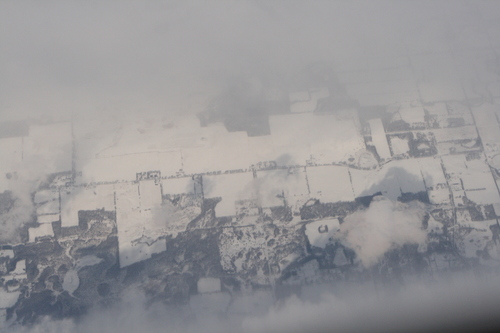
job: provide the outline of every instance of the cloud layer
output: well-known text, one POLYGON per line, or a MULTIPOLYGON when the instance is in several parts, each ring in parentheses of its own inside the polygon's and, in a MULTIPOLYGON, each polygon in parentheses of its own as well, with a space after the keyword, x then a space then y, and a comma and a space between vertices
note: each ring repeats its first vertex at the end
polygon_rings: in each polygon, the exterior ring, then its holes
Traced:
POLYGON ((119 332, 123 333, 144 331, 151 332, 236 332, 245 333, 268 332, 389 332, 480 331, 485 328, 496 328, 500 323, 497 315, 500 308, 500 291, 497 278, 487 281, 479 281, 466 275, 457 274, 432 284, 415 283, 396 290, 390 286, 386 289, 374 289, 367 285, 354 285, 340 293, 333 292, 325 286, 315 286, 318 290, 304 289, 301 298, 293 296, 281 304, 277 304, 264 314, 228 317, 213 314, 198 318, 190 316, 188 307, 182 311, 171 309, 159 304, 148 305, 143 293, 137 290, 129 290, 119 304, 106 308, 99 308, 76 320, 52 320, 47 317, 34 326, 11 328, 10 332, 34 332, 38 333, 59 332, 119 332), (321 298, 305 300, 312 294, 316 294, 321 291, 321 298))

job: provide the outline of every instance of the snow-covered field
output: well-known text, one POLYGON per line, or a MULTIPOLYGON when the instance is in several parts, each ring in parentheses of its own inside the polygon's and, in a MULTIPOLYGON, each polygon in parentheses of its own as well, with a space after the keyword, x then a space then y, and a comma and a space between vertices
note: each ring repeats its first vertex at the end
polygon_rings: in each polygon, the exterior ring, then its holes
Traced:
POLYGON ((141 207, 141 196, 139 192, 139 188, 137 184, 130 184, 124 183, 115 185, 116 195, 116 214, 118 234, 120 267, 124 267, 134 263, 140 261, 150 258, 152 254, 162 252, 166 250, 166 244, 165 239, 159 239, 161 232, 165 227, 165 221, 154 219, 151 211, 147 209, 149 201, 145 201, 146 208, 141 207))
POLYGON ((380 158, 384 160, 389 159, 391 156, 389 146, 387 140, 385 131, 381 119, 373 119, 369 121, 372 137, 372 141, 375 147, 380 158))
POLYGON ((317 167, 310 167, 306 168, 307 178, 311 197, 318 199, 322 202, 354 201, 355 198, 352 187, 348 168, 339 166, 321 166, 317 167))
POLYGON ((338 231, 340 226, 338 219, 327 219, 311 222, 306 225, 305 233, 308 239, 310 244, 317 247, 324 248, 333 238, 338 231))
POLYGON ((78 211, 83 210, 92 210, 103 209, 107 211, 115 211, 115 200, 114 196, 115 190, 113 185, 93 185, 95 186, 83 187, 65 188, 61 189, 61 222, 63 227, 76 226, 78 225, 78 211))

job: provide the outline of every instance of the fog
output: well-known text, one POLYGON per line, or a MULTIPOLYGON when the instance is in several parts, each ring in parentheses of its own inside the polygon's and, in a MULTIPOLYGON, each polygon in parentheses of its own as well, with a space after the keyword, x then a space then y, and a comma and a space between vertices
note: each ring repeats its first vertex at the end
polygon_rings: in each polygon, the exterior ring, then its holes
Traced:
POLYGON ((139 3, 130 1, 103 3, 97 1, 75 2, 49 1, 42 4, 34 1, 1 3, 1 80, 0 111, 3 119, 37 116, 42 114, 66 116, 76 113, 98 115, 109 112, 171 113, 200 111, 190 109, 190 98, 199 94, 214 94, 222 91, 236 79, 258 82, 274 76, 280 85, 296 84, 297 74, 310 63, 321 62, 338 71, 373 67, 383 57, 407 56, 413 54, 439 53, 448 59, 458 60, 465 55, 454 74, 443 70, 441 80, 457 79, 465 75, 476 77, 474 53, 488 54, 487 44, 495 44, 496 23, 488 16, 499 10, 495 2, 432 1, 316 1, 312 3, 300 1, 220 1, 209 3, 201 1, 148 1, 139 3))
POLYGON ((331 286, 319 285, 304 289, 302 297, 293 296, 281 304, 271 307, 266 314, 231 317, 226 318, 210 314, 200 317, 189 317, 160 304, 146 305, 146 299, 140 291, 130 290, 124 295, 120 303, 111 307, 94 309, 91 313, 76 320, 69 319, 52 320, 48 317, 43 318, 35 325, 28 327, 13 327, 8 331, 17 332, 136 332, 140 331, 157 332, 237 332, 245 333, 264 332, 402 332, 440 332, 444 331, 469 332, 478 332, 491 331, 498 327, 499 321, 497 314, 500 309, 499 292, 497 281, 483 280, 479 283, 470 276, 457 274, 454 278, 425 284, 417 283, 408 285, 398 290, 391 288, 378 288, 368 285, 345 285, 333 291, 331 286))
MULTIPOLYGON (((213 198, 233 197, 241 201, 255 200, 260 215, 267 202, 282 202, 290 212, 288 222, 304 219, 306 200, 301 191, 312 193, 306 174, 289 172, 295 165, 330 165, 366 171, 368 180, 377 179, 372 170, 390 161, 384 159, 367 122, 374 119, 397 123, 414 121, 417 127, 393 128, 390 140, 404 141, 406 132, 421 130, 419 123, 463 121, 459 126, 469 126, 477 138, 459 137, 458 153, 448 137, 412 140, 398 153, 384 132, 383 141, 390 142, 394 161, 414 157, 467 156, 455 163, 468 171, 438 166, 444 181, 426 174, 425 164, 414 171, 425 180, 415 192, 428 193, 424 203, 413 200, 398 202, 396 197, 408 194, 397 175, 379 184, 364 184, 342 188, 334 195, 339 203, 353 202, 332 241, 338 242, 334 251, 354 251, 346 260, 374 279, 356 278, 344 284, 318 285, 312 280, 291 296, 280 298, 257 314, 193 313, 194 305, 184 304, 180 309, 150 299, 140 282, 130 283, 111 303, 100 302, 78 317, 52 318, 46 315, 24 327, 9 313, 7 332, 193 332, 418 331, 445 328, 472 329, 499 322, 492 315, 500 312, 497 259, 488 248, 498 248, 496 201, 480 198, 471 206, 489 219, 475 220, 468 210, 464 229, 485 222, 484 231, 494 235, 459 272, 437 272, 429 282, 417 274, 410 282, 379 285, 380 265, 392 251, 414 246, 422 254, 432 240, 422 221, 429 218, 430 205, 453 208, 453 217, 471 202, 458 200, 452 185, 460 184, 469 197, 491 187, 498 197, 498 177, 492 161, 500 153, 498 137, 484 135, 487 121, 478 116, 490 112, 498 122, 500 90, 500 2, 455 0, 381 1, 270 1, 252 0, 230 1, 47 1, 0 1, 0 152, 11 155, 0 156, 0 245, 17 245, 28 238, 28 227, 35 225, 37 210, 33 194, 67 165, 45 152, 55 147, 58 152, 70 152, 72 177, 79 177, 78 186, 122 181, 135 182, 136 172, 149 171, 124 169, 142 158, 128 159, 132 154, 179 153, 181 167, 172 164, 170 177, 189 176, 193 180, 179 192, 161 193, 171 201, 149 208, 154 224, 151 233, 162 231, 161 240, 170 239, 164 223, 174 235, 192 229, 175 229, 189 209, 194 219, 209 206, 187 200, 178 205, 176 196, 188 187, 194 196, 198 190, 194 174, 221 173, 218 167, 227 162, 226 171, 270 160, 287 172, 284 176, 254 171, 252 183, 226 182, 235 188, 224 192, 206 180, 205 193, 215 188, 213 198), (345 140, 343 161, 329 161, 327 131, 305 125, 287 128, 269 117, 292 114, 326 114, 336 121, 352 121, 359 135, 345 140), (51 124, 70 121, 73 147, 63 145, 55 134, 46 144, 26 126, 51 124), (481 184, 467 189, 460 177, 478 170, 469 160, 482 160, 489 178, 473 177, 481 184), (363 166, 361 152, 346 146, 360 143, 371 147, 370 160, 363 166), (451 118, 443 120, 430 109, 443 104, 451 118), (295 137, 286 142, 272 135, 272 128, 295 137), (357 198, 382 194, 362 208, 357 198), (386 110, 395 110, 400 120, 384 119, 386 110), (468 109, 469 118, 451 108, 451 104, 468 109), (124 157, 107 170, 108 159, 117 156, 124 157), (13 137, 22 137, 20 150, 9 140, 13 137), (447 186, 443 202, 437 191, 447 186), (315 143, 316 138, 320 148, 308 155, 315 143), (291 95, 306 92, 305 100, 291 95), (480 159, 472 156, 480 145, 480 159), (313 100, 313 110, 304 111, 313 100), (475 271, 480 264, 488 268, 475 271), (470 112, 476 106, 485 108, 470 112)), ((198 220, 189 227, 203 231, 214 226, 198 220)), ((0 268, 0 274, 12 271, 10 262, 0 268)), ((453 243, 455 255, 468 252, 453 243)), ((57 193, 59 215, 65 203, 57 193)), ((275 263, 281 273, 292 269, 275 263)), ((337 218, 336 213, 313 218, 337 218)), ((313 208, 325 203, 321 196, 313 208)), ((0 288, 9 289, 2 277, 0 288)), ((180 265, 176 274, 186 273, 180 265)), ((294 252, 284 259, 293 261, 294 252)), ((316 195, 327 196, 318 189, 316 195)))

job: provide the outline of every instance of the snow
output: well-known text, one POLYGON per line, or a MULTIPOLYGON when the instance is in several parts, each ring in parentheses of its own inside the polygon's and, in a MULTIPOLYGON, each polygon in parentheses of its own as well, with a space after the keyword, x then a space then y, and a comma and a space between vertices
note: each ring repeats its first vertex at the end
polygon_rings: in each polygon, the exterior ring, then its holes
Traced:
POLYGON ((219 278, 200 278, 197 283, 197 288, 199 293, 207 293, 220 292, 221 290, 221 283, 219 278))
POLYGON ((494 168, 500 171, 500 154, 495 156, 490 160, 490 165, 494 168))
POLYGON ((428 221, 427 229, 428 234, 432 234, 439 235, 443 234, 443 225, 442 223, 435 220, 431 215, 428 221))
POLYGON ((496 114, 496 108, 498 107, 492 104, 485 103, 478 107, 473 107, 472 110, 477 127, 483 127, 498 126, 498 122, 496 114))
POLYGON ((446 185, 447 181, 442 169, 441 160, 438 158, 428 157, 430 158, 420 158, 412 161, 417 162, 420 167, 421 172, 427 187, 434 187, 438 185, 446 185))
POLYGON ((26 272, 26 260, 19 260, 16 264, 15 270, 10 273, 10 274, 15 275, 24 275, 26 272))
POLYGON ((373 169, 377 167, 378 167, 378 162, 372 152, 371 152, 367 150, 363 150, 365 151, 360 151, 357 156, 357 164, 359 168, 366 169, 373 169))
POLYGON ((473 258, 478 256, 478 251, 483 251, 488 244, 492 241, 493 236, 491 231, 490 226, 497 224, 496 220, 492 220, 488 221, 461 222, 461 226, 466 228, 467 234, 463 237, 457 238, 459 251, 467 258, 473 258))
POLYGON ((96 186, 82 187, 78 187, 61 189, 61 221, 62 227, 77 226, 78 224, 78 211, 83 210, 95 210, 104 208, 107 211, 112 211, 115 209, 114 198, 114 189, 113 185, 94 185, 96 186))
POLYGON ((496 203, 494 204, 493 205, 494 211, 496 216, 499 217, 500 217, 500 203, 496 203))
POLYGON ((309 186, 311 197, 318 199, 323 202, 354 201, 355 197, 353 192, 348 168, 339 166, 319 166, 317 167, 307 167, 306 169, 307 179, 309 186))
POLYGON ((9 273, 9 275, 5 276, 4 277, 6 281, 13 279, 21 280, 27 278, 26 269, 26 260, 24 259, 16 262, 16 265, 14 270, 9 273))
POLYGON ((42 204, 41 205, 37 207, 36 211, 37 215, 55 214, 59 214, 60 210, 59 201, 58 199, 56 200, 52 200, 42 204))
POLYGON ((491 126, 487 127, 478 127, 478 131, 481 137, 481 138, 485 152, 490 158, 500 152, 500 128, 496 123, 491 126))
POLYGON ((246 169, 252 164, 255 152, 248 149, 248 143, 249 139, 246 132, 227 132, 222 123, 216 123, 204 128, 206 136, 204 141, 207 145, 198 147, 188 148, 182 150, 183 161, 183 169, 186 174, 205 173, 207 172, 246 169))
POLYGON ((141 206, 141 199, 139 193, 139 185, 132 183, 121 183, 115 185, 116 195, 116 213, 118 237, 120 266, 124 267, 137 262, 150 258, 153 254, 162 252, 166 250, 166 240, 160 238, 165 227, 164 221, 156 220, 153 215, 150 208, 146 209, 141 206), (141 220, 141 224, 136 222, 141 220))
POLYGON ((84 267, 91 266, 101 263, 104 260, 94 255, 87 255, 77 260, 76 264, 75 265, 75 269, 78 270, 84 267))
POLYGON ((242 235, 238 240, 235 236, 234 238, 235 229, 231 228, 225 228, 223 229, 218 241, 220 254, 220 262, 223 270, 241 272, 242 270, 242 260, 240 257, 242 252, 243 253, 248 249, 262 246, 261 242, 252 235, 257 235, 257 233, 253 231, 259 227, 257 225, 253 226, 240 228, 242 235))
MULTIPOLYGON (((265 161, 275 161, 280 165, 304 165, 311 160, 315 163, 345 162, 351 157, 355 157, 357 152, 365 148, 363 138, 360 133, 358 121, 350 118, 343 119, 331 114, 318 115, 310 114, 278 115, 269 117, 271 136, 249 137, 246 132, 228 132, 222 123, 215 123, 203 128, 196 124, 180 125, 169 130, 153 130, 140 133, 132 127, 130 134, 124 128, 114 134, 114 138, 98 149, 85 140, 77 148, 76 170, 81 172, 81 177, 77 177, 77 183, 84 184, 95 182, 114 182, 118 180, 131 181, 136 180, 136 172, 160 170, 162 177, 168 177, 204 173, 240 170, 245 171, 252 165, 265 161)), ((311 89, 311 95, 318 99, 329 95, 328 88, 311 89)))
POLYGON ((422 107, 418 107, 411 105, 404 105, 399 109, 399 113, 403 121, 409 124, 414 126, 416 125, 425 124, 425 113, 423 108, 422 107))
POLYGON ((67 271, 63 279, 63 281, 62 286, 64 290, 68 291, 69 294, 72 295, 74 291, 79 287, 80 281, 76 270, 70 270, 68 271, 67 271))
POLYGON ((303 114, 270 116, 269 120, 270 126, 274 157, 266 160, 275 160, 279 166, 290 165, 303 165, 312 158, 317 163, 329 163, 346 161, 351 157, 355 157, 356 152, 365 148, 364 140, 360 133, 360 131, 353 120, 338 120, 335 115, 327 114, 318 115, 311 113, 305 113, 303 114))
POLYGON ((218 197, 222 198, 215 208, 215 213, 217 217, 228 216, 232 216, 236 215, 236 209, 235 202, 241 200, 248 200, 255 197, 254 183, 253 174, 250 172, 242 172, 244 173, 239 173, 203 176, 203 190, 205 198, 213 198, 218 197))
POLYGON ((463 126, 461 127, 447 128, 441 129, 437 129, 433 130, 434 136, 437 142, 439 143, 443 142, 447 142, 459 140, 470 140, 477 139, 478 135, 477 132, 476 127, 472 126, 463 126))
POLYGON ((425 106, 425 108, 430 114, 435 115, 439 117, 446 117, 448 116, 448 112, 447 108, 446 103, 433 103, 435 104, 425 106))
POLYGON ((53 231, 52 224, 48 223, 44 223, 37 227, 31 228, 28 229, 29 237, 29 242, 35 242, 37 238, 47 236, 54 237, 54 233, 53 231))
POLYGON ((487 204, 500 203, 500 196, 496 187, 494 179, 489 167, 483 159, 467 161, 463 155, 453 155, 451 156, 443 156, 443 161, 446 171, 450 178, 450 184, 456 184, 452 188, 458 195, 463 192, 468 198, 477 204, 487 204))
POLYGON ((78 160, 76 169, 82 172, 81 183, 104 182, 113 182, 117 180, 133 181, 136 180, 136 173, 141 172, 160 170, 163 176, 175 175, 182 167, 182 162, 180 157, 180 153, 169 153, 147 152, 143 153, 135 153, 123 155, 96 158, 85 160, 78 160))
POLYGON ((60 219, 60 214, 58 213, 56 214, 51 214, 41 215, 37 215, 37 222, 43 224, 58 222, 60 219))
POLYGON ((194 194, 196 193, 195 188, 195 183, 192 177, 183 177, 179 178, 174 178, 162 179, 161 184, 162 182, 162 190, 164 195, 194 194))
POLYGON ((284 205, 283 199, 283 195, 289 206, 295 206, 308 200, 308 189, 305 168, 291 168, 289 169, 279 169, 258 171, 256 182, 257 191, 260 202, 263 207, 271 207, 284 205))
POLYGON ((391 138, 390 136, 390 142, 393 154, 394 155, 401 155, 408 154, 410 150, 407 139, 402 139, 396 136, 392 136, 391 138))
POLYGON ((7 257, 12 258, 10 259, 14 258, 14 251, 10 249, 1 249, 0 252, 0 258, 7 257))
MULTIPOLYGON (((6 291, 2 288, 0 288, 0 309, 10 308, 11 307, 15 305, 20 295, 19 291, 12 292, 8 292, 6 291)), ((2 328, 0 325, 0 329, 2 328)))
POLYGON ((491 104, 484 103, 480 106, 472 109, 476 123, 483 145, 486 155, 491 159, 500 152, 500 126, 497 119, 497 110, 498 106, 491 104))
POLYGON ((159 183, 157 183, 153 180, 139 181, 139 192, 141 209, 146 210, 151 210, 152 208, 160 206, 162 202, 162 198, 161 187, 159 183))
POLYGON ((340 226, 338 219, 327 219, 311 222, 306 225, 305 233, 308 239, 310 244, 317 247, 324 248, 326 245, 335 234, 338 230, 340 226))
POLYGON ((450 203, 450 192, 447 186, 440 188, 436 189, 428 190, 428 195, 430 203, 435 205, 446 204, 450 203))
POLYGON ((372 137, 372 141, 376 149, 378 154, 381 159, 389 159, 391 156, 390 151, 385 132, 381 119, 373 119, 369 121, 372 137))
POLYGON ((51 189, 46 189, 48 190, 41 190, 36 192, 34 198, 34 203, 37 204, 55 200, 59 200, 59 191, 51 189))

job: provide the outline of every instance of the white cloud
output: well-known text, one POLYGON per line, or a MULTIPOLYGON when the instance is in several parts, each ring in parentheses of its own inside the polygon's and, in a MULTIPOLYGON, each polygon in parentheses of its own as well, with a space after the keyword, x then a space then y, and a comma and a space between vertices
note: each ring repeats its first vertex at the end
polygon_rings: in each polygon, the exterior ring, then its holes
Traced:
POLYGON ((387 251, 400 247, 406 244, 421 244, 425 242, 427 236, 425 230, 422 229, 422 220, 425 213, 423 205, 415 201, 408 204, 392 201, 380 196, 375 198, 367 209, 356 212, 346 217, 335 238, 341 241, 343 245, 347 246, 355 251, 358 258, 365 267, 370 267, 379 261, 387 251))
POLYGON ((16 180, 14 186, 12 186, 12 191, 4 192, 3 196, 9 196, 9 199, 4 199, 6 203, 10 206, 7 210, 0 215, 0 226, 1 230, 0 235, 0 243, 6 243, 15 244, 21 240, 19 232, 19 228, 23 226, 27 222, 31 220, 35 208, 31 199, 31 194, 32 187, 30 183, 16 180), (13 203, 11 207, 9 202, 12 200, 13 203))

